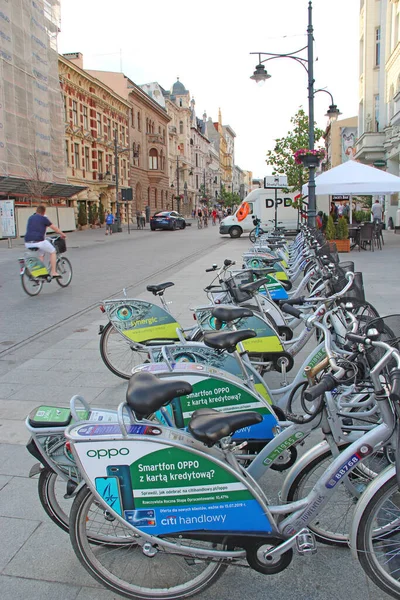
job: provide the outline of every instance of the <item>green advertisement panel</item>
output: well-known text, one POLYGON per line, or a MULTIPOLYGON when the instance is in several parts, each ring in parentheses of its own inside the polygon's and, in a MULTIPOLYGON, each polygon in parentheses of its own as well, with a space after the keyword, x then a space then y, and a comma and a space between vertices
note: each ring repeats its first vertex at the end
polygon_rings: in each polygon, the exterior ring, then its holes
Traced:
POLYGON ((154 340, 178 340, 176 329, 180 327, 171 314, 162 308, 151 303, 135 299, 123 299, 121 300, 109 300, 104 302, 104 306, 107 314, 110 320, 117 330, 129 339, 139 343, 154 340))
POLYGON ((30 257, 25 260, 25 265, 33 277, 40 277, 44 276, 45 277, 49 275, 49 271, 44 264, 39 258, 34 257, 30 257))

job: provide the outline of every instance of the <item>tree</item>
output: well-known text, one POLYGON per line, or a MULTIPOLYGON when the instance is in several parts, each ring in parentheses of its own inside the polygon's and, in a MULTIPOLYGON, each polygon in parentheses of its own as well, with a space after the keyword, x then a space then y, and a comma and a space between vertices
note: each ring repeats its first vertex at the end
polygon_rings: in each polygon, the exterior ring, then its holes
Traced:
POLYGON ((86 208, 86 204, 85 202, 81 202, 79 203, 78 216, 78 225, 81 226, 86 226, 88 221, 87 216, 86 208))
POLYGON ((231 208, 236 205, 239 205, 241 202, 239 194, 230 192, 227 191, 224 185, 222 185, 221 188, 220 196, 221 204, 223 204, 226 208, 231 207, 231 208))
POLYGON ((333 219, 333 218, 331 214, 328 218, 326 227, 325 232, 325 236, 328 241, 331 240, 336 239, 336 228, 333 219))
MULTIPOLYGON (((288 179, 288 185, 291 191, 301 191, 302 186, 308 179, 308 169, 296 164, 294 158, 294 153, 301 148, 308 148, 308 117, 301 106, 295 116, 291 118, 292 130, 288 132, 286 137, 276 139, 274 149, 267 152, 267 164, 273 167, 273 175, 286 175, 288 179)), ((323 137, 323 131, 315 126, 315 141, 318 142, 323 137)))
POLYGON ((103 225, 105 221, 105 211, 104 206, 100 200, 98 210, 98 214, 99 220, 101 225, 103 225))
POLYGON ((342 217, 341 219, 340 217, 336 228, 336 235, 338 240, 345 240, 349 238, 349 232, 347 220, 346 218, 342 217))

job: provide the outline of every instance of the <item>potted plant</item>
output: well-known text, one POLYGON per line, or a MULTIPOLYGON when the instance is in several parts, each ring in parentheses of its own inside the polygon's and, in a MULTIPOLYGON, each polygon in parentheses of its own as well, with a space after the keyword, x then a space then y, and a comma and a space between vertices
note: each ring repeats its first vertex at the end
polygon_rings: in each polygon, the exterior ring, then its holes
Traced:
POLYGON ((338 252, 350 252, 350 248, 349 231, 348 227, 347 218, 341 217, 338 221, 336 228, 336 239, 334 240, 336 244, 338 252))
POLYGON ((78 222, 79 230, 82 230, 87 228, 88 219, 87 217, 86 206, 85 202, 81 202, 79 203, 78 216, 78 222))
POLYGON ((322 148, 312 150, 305 148, 300 148, 294 153, 294 157, 295 163, 299 165, 303 165, 308 168, 315 168, 319 166, 320 161, 325 158, 325 150, 322 148))
POLYGON ((325 230, 325 234, 326 240, 331 241, 333 241, 336 237, 336 230, 334 222, 332 215, 330 215, 327 220, 327 222, 325 230))
POLYGON ((101 228, 104 223, 105 223, 105 211, 104 206, 100 200, 98 210, 98 217, 100 225, 101 228))

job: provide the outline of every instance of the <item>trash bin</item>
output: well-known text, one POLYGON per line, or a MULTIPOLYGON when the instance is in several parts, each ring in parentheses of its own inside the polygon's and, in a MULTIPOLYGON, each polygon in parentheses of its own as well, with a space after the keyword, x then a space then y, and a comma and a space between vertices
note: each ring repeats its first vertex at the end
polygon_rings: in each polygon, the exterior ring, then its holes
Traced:
POLYGON ((113 223, 112 226, 112 233, 117 233, 118 231, 118 223, 113 223))

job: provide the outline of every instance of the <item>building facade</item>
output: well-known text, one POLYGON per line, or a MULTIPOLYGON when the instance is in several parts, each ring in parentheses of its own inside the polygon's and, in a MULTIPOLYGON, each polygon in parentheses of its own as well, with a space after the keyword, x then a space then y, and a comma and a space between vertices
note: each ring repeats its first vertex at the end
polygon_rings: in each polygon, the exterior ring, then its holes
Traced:
POLYGON ((356 150, 356 143, 358 136, 358 116, 346 119, 336 120, 330 120, 324 134, 326 155, 324 170, 328 170, 337 166, 347 161, 355 158, 356 150))
MULTIPOLYGON (((91 206, 98 206, 100 201, 106 210, 110 210, 115 214, 117 210, 116 197, 116 174, 115 145, 124 147, 128 145, 129 137, 129 122, 130 106, 128 102, 99 80, 83 69, 83 56, 79 53, 73 53, 59 57, 59 78, 63 97, 65 132, 65 156, 69 183, 86 187, 73 201, 74 206, 84 202, 88 213, 91 206)), ((119 188, 127 188, 129 184, 129 155, 118 155, 119 188)), ((122 202, 119 207, 122 222, 126 220, 126 209, 122 202)))
MULTIPOLYGON (((400 176, 400 3, 396 0, 362 0, 360 4, 360 98, 358 122, 358 138, 355 157, 363 163, 386 169, 390 173, 400 176)), ((390 217, 395 225, 400 226, 400 206, 398 193, 384 197, 385 219, 387 223, 390 217)))

